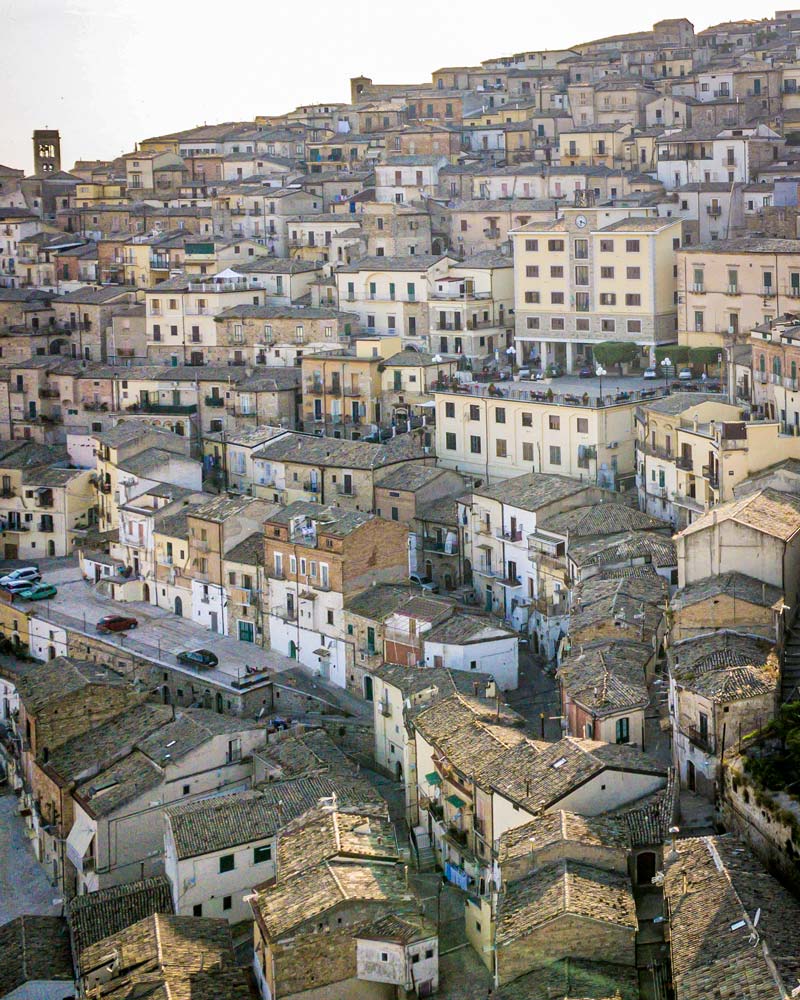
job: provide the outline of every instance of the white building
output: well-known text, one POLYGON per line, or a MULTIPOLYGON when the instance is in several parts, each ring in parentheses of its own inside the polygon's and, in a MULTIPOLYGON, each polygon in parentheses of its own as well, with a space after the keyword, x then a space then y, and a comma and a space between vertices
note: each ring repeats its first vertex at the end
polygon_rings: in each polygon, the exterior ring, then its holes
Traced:
POLYGON ((254 886, 274 877, 278 812, 274 802, 255 790, 213 797, 171 807, 164 812, 164 867, 171 884, 176 914, 222 918, 233 924, 252 918, 252 910, 244 898, 254 886))
POLYGON ((423 636, 425 666, 469 672, 481 672, 492 676, 501 691, 516 690, 518 683, 519 640, 517 632, 499 622, 472 614, 457 614, 436 625, 423 636))

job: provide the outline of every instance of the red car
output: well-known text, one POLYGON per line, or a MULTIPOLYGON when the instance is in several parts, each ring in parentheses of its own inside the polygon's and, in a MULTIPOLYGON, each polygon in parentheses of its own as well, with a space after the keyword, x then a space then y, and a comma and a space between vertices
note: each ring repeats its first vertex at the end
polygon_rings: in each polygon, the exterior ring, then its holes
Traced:
POLYGON ((97 623, 96 630, 101 633, 110 632, 119 632, 134 629, 138 626, 138 621, 134 617, 115 615, 107 615, 97 623))

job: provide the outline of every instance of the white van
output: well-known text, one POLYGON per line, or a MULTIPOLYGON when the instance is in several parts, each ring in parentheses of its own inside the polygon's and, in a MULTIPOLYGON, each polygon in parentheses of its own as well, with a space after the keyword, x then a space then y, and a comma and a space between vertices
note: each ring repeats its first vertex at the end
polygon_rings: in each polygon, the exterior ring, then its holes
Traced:
POLYGON ((37 566, 28 566, 26 567, 21 567, 0 578, 0 586, 8 588, 10 584, 20 583, 24 582, 28 583, 39 582, 42 578, 37 566))

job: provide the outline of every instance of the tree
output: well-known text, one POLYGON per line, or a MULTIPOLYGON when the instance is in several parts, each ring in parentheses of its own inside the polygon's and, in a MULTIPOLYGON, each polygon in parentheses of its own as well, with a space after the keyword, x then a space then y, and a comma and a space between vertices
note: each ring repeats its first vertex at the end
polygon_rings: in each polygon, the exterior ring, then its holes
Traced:
POLYGON ((619 374, 622 374, 622 364, 633 362, 639 355, 640 348, 634 343, 611 341, 598 343, 593 349, 593 355, 596 361, 604 367, 608 368, 613 365, 617 365, 619 369, 619 374))
POLYGON ((689 355, 691 362, 694 366, 702 366, 707 374, 708 366, 718 364, 721 353, 721 349, 713 346, 690 348, 689 355))

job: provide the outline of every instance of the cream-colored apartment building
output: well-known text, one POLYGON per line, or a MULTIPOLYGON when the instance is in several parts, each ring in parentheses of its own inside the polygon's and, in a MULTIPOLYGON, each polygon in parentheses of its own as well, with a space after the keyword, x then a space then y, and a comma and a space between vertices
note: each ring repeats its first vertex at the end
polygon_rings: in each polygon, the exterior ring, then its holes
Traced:
POLYGON ((788 458, 800 458, 800 438, 785 434, 777 421, 746 421, 740 408, 725 401, 721 396, 701 393, 679 393, 642 405, 637 414, 637 484, 641 508, 652 515, 669 521, 679 529, 692 523, 714 505, 733 499, 735 487, 750 476, 788 458))
POLYGON ((753 328, 771 321, 782 314, 795 311, 800 303, 800 244, 793 240, 745 237, 683 248, 677 255, 678 337, 680 343, 692 346, 716 346, 721 349, 737 342, 746 342, 753 328))
POLYGON ((682 227, 680 220, 630 215, 630 209, 565 208, 562 217, 547 224, 533 223, 512 232, 515 268, 515 343, 517 364, 526 365, 538 358, 543 366, 555 362, 570 371, 593 360, 593 347, 601 341, 625 341, 641 347, 640 368, 654 364, 654 346, 675 340, 676 321, 674 256, 681 243, 682 227))
POLYGON ((447 389, 435 391, 436 429, 436 450, 438 465, 477 477, 486 484, 532 472, 557 473, 613 489, 634 473, 634 411, 639 402, 637 392, 605 395, 601 406, 594 384, 591 395, 557 394, 499 387, 472 383, 457 390, 447 389))

